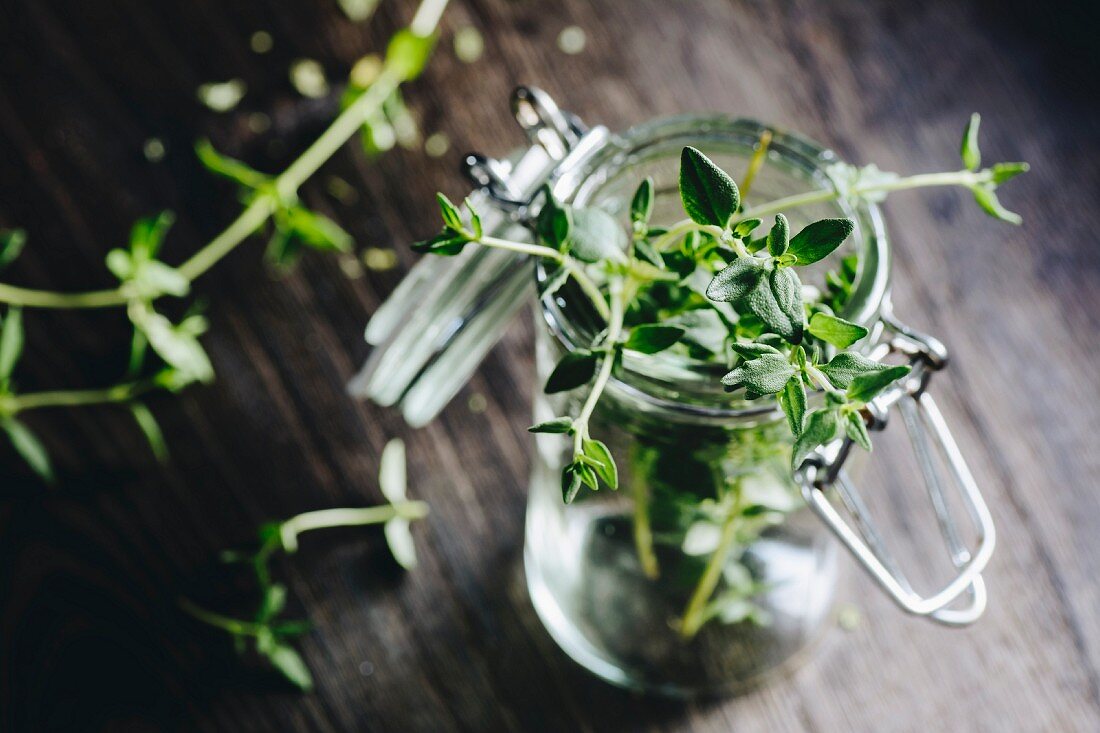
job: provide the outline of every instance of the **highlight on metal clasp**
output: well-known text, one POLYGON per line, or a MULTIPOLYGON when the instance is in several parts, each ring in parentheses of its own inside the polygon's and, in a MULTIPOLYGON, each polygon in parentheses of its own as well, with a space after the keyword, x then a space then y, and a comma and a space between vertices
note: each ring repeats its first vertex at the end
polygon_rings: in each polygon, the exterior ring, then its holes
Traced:
MULTIPOLYGON (((586 127, 575 115, 561 110, 550 95, 535 86, 520 86, 512 94, 511 105, 515 118, 533 146, 539 146, 553 162, 564 160, 577 145, 587 131, 586 127)), ((501 161, 476 153, 470 153, 464 157, 463 172, 474 184, 483 189, 499 204, 510 209, 518 209, 531 203, 511 182, 510 167, 501 161)))

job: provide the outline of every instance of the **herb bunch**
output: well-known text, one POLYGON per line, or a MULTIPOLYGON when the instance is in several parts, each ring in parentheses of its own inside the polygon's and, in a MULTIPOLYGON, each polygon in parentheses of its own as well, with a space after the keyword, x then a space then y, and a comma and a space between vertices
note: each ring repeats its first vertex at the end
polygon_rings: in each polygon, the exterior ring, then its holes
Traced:
POLYGON ((426 502, 408 500, 404 444, 396 438, 388 443, 382 453, 379 482, 388 504, 374 507, 318 510, 297 515, 281 522, 265 524, 259 528, 259 547, 252 552, 226 551, 221 554, 223 562, 246 564, 252 569, 261 598, 252 619, 235 618, 211 611, 186 598, 180 599, 180 607, 194 618, 229 634, 239 655, 252 651, 262 657, 288 680, 304 691, 313 687, 312 675, 290 640, 310 630, 308 622, 280 618, 287 603, 287 587, 273 579, 269 563, 277 553, 294 554, 298 548, 300 535, 307 531, 330 528, 382 524, 388 546, 395 560, 404 568, 413 569, 418 562, 409 527, 412 521, 424 518, 429 511, 426 502))
MULTIPOLYGON (((367 84, 352 83, 344 97, 344 110, 298 158, 278 175, 267 175, 217 152, 206 140, 196 144, 197 159, 209 170, 240 185, 243 209, 228 227, 177 267, 159 259, 161 246, 175 217, 169 211, 134 223, 127 246, 109 251, 105 266, 120 281, 115 288, 82 292, 53 292, 0 283, 0 303, 8 305, 0 332, 0 426, 16 450, 40 477, 51 482, 55 476, 46 448, 19 417, 30 410, 110 404, 123 405, 130 411, 158 460, 168 457, 165 439, 152 413, 139 399, 153 390, 179 391, 192 384, 213 382, 215 370, 199 339, 209 324, 193 305, 174 321, 159 306, 164 300, 189 298, 193 283, 242 243, 267 226, 269 238, 266 259, 278 267, 291 267, 304 249, 344 252, 350 249, 353 238, 335 222, 303 205, 298 194, 300 187, 352 137, 376 124, 379 116, 399 103, 401 86, 421 75, 435 45, 439 20, 449 0, 422 0, 409 26, 393 34, 377 72, 367 84), (128 363, 120 382, 104 388, 18 393, 13 371, 23 350, 23 308, 76 309, 123 307, 133 327, 128 363)), ((0 268, 10 264, 24 248, 26 232, 16 229, 0 232, 0 268)))
POLYGON ((868 450, 872 449, 863 414, 868 403, 911 370, 869 360, 859 349, 869 330, 838 315, 851 291, 857 263, 849 255, 827 277, 824 293, 804 288, 797 269, 828 259, 854 231, 854 222, 846 218, 820 219, 794 233, 784 212, 806 205, 837 200, 878 202, 894 191, 935 186, 959 186, 969 189, 983 210, 1001 220, 1018 225, 1020 217, 1001 206, 995 192, 1000 185, 1028 169, 1026 163, 999 163, 983 169, 976 137, 980 119, 976 113, 965 128, 961 149, 963 170, 903 177, 871 166, 857 168, 837 162, 827 170, 834 186, 746 207, 743 199, 766 156, 767 140, 762 140, 741 185, 698 150, 689 146, 682 150, 678 188, 686 218, 666 228, 651 224, 655 185, 648 179, 641 183, 631 201, 629 234, 613 217, 599 209, 574 207, 556 201, 548 187, 543 189, 539 214, 530 222, 535 242, 506 241, 484 233, 478 213, 466 202, 466 216, 442 194, 438 196, 444 227, 438 236, 413 246, 417 250, 452 257, 471 244, 503 249, 542 258, 551 270, 541 295, 553 293, 572 280, 606 324, 588 346, 565 353, 548 377, 544 390, 550 394, 588 387, 577 414, 559 417, 531 427, 531 432, 564 434, 572 438, 572 459, 562 470, 562 497, 570 503, 583 488, 618 487, 618 468, 606 444, 590 435, 589 421, 607 385, 627 350, 645 355, 676 348, 686 357, 703 356, 730 369, 720 382, 750 401, 771 395, 785 416, 794 440, 790 467, 796 471, 816 449, 844 436, 868 450), (717 345, 699 333, 700 319, 719 326, 723 334, 717 345))

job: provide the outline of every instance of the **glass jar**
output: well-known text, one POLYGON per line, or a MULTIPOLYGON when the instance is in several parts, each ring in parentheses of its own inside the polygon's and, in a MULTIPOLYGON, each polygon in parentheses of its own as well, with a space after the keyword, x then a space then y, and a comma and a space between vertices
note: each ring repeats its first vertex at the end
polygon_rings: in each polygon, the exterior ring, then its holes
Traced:
MULTIPOLYGON (((620 491, 583 491, 571 505, 563 503, 559 473, 571 459, 571 439, 549 434, 537 434, 526 529, 525 565, 531 597, 544 624, 569 656, 605 679, 630 688, 679 695, 741 688, 777 671, 815 639, 827 624, 838 578, 837 543, 805 504, 790 472, 791 432, 772 400, 763 404, 732 400, 721 388, 722 365, 695 363, 665 353, 644 357, 630 352, 593 413, 591 434, 607 442, 620 467, 620 491)), ((561 179, 555 193, 577 205, 602 208, 624 221, 634 189, 648 175, 655 181, 654 226, 670 225, 684 217, 677 186, 680 153, 685 145, 697 147, 726 171, 744 171, 763 135, 769 135, 768 160, 753 183, 746 201, 767 201, 829 186, 824 168, 836 159, 818 145, 753 121, 710 117, 686 117, 652 122, 621 135, 575 177, 561 179)), ((789 211, 793 229, 827 216, 850 216, 860 224, 846 246, 860 264, 846 317, 868 325, 874 320, 886 285, 886 235, 876 211, 833 203, 789 211)), ((541 385, 564 351, 589 343, 598 323, 570 310, 570 303, 584 303, 565 292, 540 300, 536 320, 536 361, 541 385)), ((577 413, 585 388, 573 394, 535 397, 534 422, 577 413)))
MULTIPOLYGON (((843 545, 900 608, 943 624, 964 625, 980 617, 987 599, 980 574, 992 552, 995 536, 988 510, 926 387, 933 372, 947 362, 941 343, 896 321, 889 306, 889 246, 881 214, 874 204, 840 198, 786 210, 793 230, 826 216, 847 216, 856 228, 837 255, 800 271, 808 287, 825 287, 827 271, 845 259, 854 272, 841 316, 870 329, 865 355, 873 359, 905 358, 913 368, 909 377, 878 395, 865 411, 870 430, 883 429, 888 411, 900 411, 952 562, 954 577, 934 593, 921 595, 901 570, 852 483, 849 439, 823 446, 792 475, 790 433, 773 399, 745 402, 725 393, 719 381, 727 367, 668 351, 648 356, 627 352, 591 418, 591 435, 606 442, 620 467, 620 490, 584 491, 568 506, 562 500, 559 473, 570 457, 568 441, 559 435, 536 435, 523 556, 533 605, 550 633, 571 657, 604 679, 629 688, 681 696, 740 689, 784 668, 825 629, 838 581, 838 547, 843 545), (974 543, 965 542, 956 520, 959 505, 970 521, 974 543), (953 510, 945 499, 948 485, 958 490, 953 510)), ((539 90, 520 87, 513 100, 514 112, 533 145, 503 161, 468 155, 467 171, 479 187, 470 197, 489 235, 529 239, 526 227, 537 213, 539 186, 550 183, 556 198, 580 206, 601 208, 625 223, 631 194, 646 175, 655 179, 654 226, 683 218, 677 183, 680 152, 686 144, 697 148, 734 176, 741 176, 763 137, 768 139, 766 159, 744 197, 748 205, 835 186, 828 169, 839 162, 833 153, 797 135, 743 119, 696 116, 657 120, 615 136, 602 127, 587 128, 539 90)), ((512 252, 469 246, 454 258, 428 258, 418 264, 372 318, 365 335, 375 351, 348 391, 401 409, 410 425, 431 420, 460 388, 546 271, 512 252)), ((589 344, 604 324, 568 284, 536 305, 536 361, 540 386, 563 353, 589 344)), ((535 422, 574 413, 584 391, 548 397, 539 391, 534 401, 535 422)), ((707 338, 706 329, 693 328, 695 338, 707 338)))

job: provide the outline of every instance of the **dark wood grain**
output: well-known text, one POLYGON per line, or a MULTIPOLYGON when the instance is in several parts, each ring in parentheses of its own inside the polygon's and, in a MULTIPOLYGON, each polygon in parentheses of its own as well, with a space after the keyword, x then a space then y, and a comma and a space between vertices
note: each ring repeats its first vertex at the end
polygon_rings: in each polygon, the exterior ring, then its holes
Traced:
MULTIPOLYGON (((207 345, 220 376, 216 385, 150 401, 173 448, 170 466, 157 467, 126 414, 106 408, 39 413, 28 418, 53 452, 63 480, 55 490, 37 484, 7 447, 0 447, 0 727, 4 730, 857 730, 1096 730, 1100 725, 1100 492, 1100 372, 1095 367, 1100 329, 1100 107, 1096 100, 1095 10, 1071 5, 996 3, 566 1, 454 0, 443 26, 476 25, 486 37, 486 55, 473 66, 457 62, 447 42, 407 95, 427 131, 443 130, 456 145, 442 160, 400 150, 373 162, 349 146, 303 191, 307 202, 341 221, 363 246, 397 246, 401 268, 349 279, 333 258, 309 257, 292 276, 275 280, 261 267, 258 243, 243 247, 197 284, 213 322, 207 345), (993 600, 986 617, 970 630, 956 633, 903 617, 860 576, 848 588, 864 619, 853 632, 835 631, 796 674, 742 698, 685 704, 638 698, 593 680, 558 652, 531 610, 520 567, 528 441, 525 431, 532 380, 530 325, 520 320, 440 420, 413 432, 393 412, 347 400, 342 385, 367 355, 361 327, 414 259, 403 244, 433 229, 432 192, 464 193, 455 165, 466 148, 499 154, 521 139, 505 108, 508 91, 520 82, 541 85, 583 118, 621 128, 654 116, 706 110, 745 114, 802 130, 851 158, 906 172, 954 166, 961 123, 973 109, 984 113, 983 148, 998 159, 1029 159, 1035 170, 1005 195, 1027 222, 1018 229, 993 224, 955 192, 898 196, 887 207, 896 247, 895 300, 906 319, 943 337, 957 358, 938 386, 942 405, 993 507, 1002 540, 988 576, 993 600), (174 604, 181 591, 228 604, 247 589, 216 569, 217 550, 249 542, 259 522, 314 508, 381 501, 375 480, 381 446, 394 435, 409 441, 412 492, 432 504, 432 516, 414 531, 424 562, 413 574, 398 573, 375 533, 351 531, 310 538, 282 572, 293 587, 293 608, 318 626, 301 644, 319 690, 303 696, 237 662, 225 640, 182 617, 174 604), (570 23, 585 28, 589 44, 578 57, 560 53, 554 39, 570 23), (328 174, 351 181, 361 198, 345 206, 324 193, 328 174), (485 397, 484 411, 467 407, 474 394, 485 397)), ((0 27, 0 223, 29 229, 29 251, 4 277, 20 284, 71 290, 110 285, 101 260, 137 217, 167 207, 180 214, 165 256, 177 262, 219 230, 238 209, 231 190, 200 170, 189 147, 200 136, 268 171, 283 166, 335 113, 336 98, 306 101, 294 94, 284 72, 295 57, 318 58, 335 79, 409 17, 413 3, 386 0, 369 25, 348 22, 333 2, 8 0, 0 27), (215 115, 194 101, 199 83, 242 77, 250 91, 233 114, 215 115), (258 28, 272 33, 275 49, 263 57, 250 52, 247 39, 258 28), (142 157, 143 141, 156 135, 169 151, 157 165, 142 157), (251 112, 270 115, 272 130, 250 132, 251 112)), ((17 375, 23 389, 104 385, 118 375, 128 328, 119 312, 28 312, 28 353, 17 375)), ((903 493, 897 475, 879 467, 868 479, 903 493)))

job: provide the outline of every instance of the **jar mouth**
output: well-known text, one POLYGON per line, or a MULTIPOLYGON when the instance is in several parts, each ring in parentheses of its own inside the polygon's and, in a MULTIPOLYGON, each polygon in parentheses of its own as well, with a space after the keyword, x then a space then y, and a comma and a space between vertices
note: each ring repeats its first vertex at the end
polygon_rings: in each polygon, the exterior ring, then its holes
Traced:
MULTIPOLYGON (((762 134, 771 133, 767 156, 746 199, 771 199, 815 190, 836 188, 825 167, 843 161, 831 150, 803 136, 747 118, 687 115, 649 121, 611 138, 584 168, 566 172, 553 186, 556 198, 582 206, 596 206, 624 221, 633 190, 647 174, 655 179, 658 203, 653 220, 660 226, 673 222, 660 220, 662 199, 677 219, 684 218, 675 182, 681 149, 688 144, 700 150, 733 175, 744 170, 762 134)), ((608 384, 608 392, 648 410, 663 412, 671 418, 699 420, 770 420, 781 415, 773 398, 748 401, 733 398, 722 390, 719 378, 726 369, 711 361, 661 355, 644 356, 628 354, 620 371, 608 384)), ((879 206, 862 201, 856 204, 841 199, 786 212, 795 230, 815 219, 827 216, 849 216, 856 224, 853 234, 842 248, 845 253, 858 255, 858 266, 847 305, 840 316, 873 330, 889 290, 890 254, 885 224, 879 206)), ((564 291, 540 298, 540 310, 551 332, 567 351, 587 347, 598 330, 596 324, 569 309, 564 291)), ((550 273, 541 261, 536 268, 536 279, 541 286, 550 273)), ((826 258, 831 265, 839 261, 834 257, 826 258)), ((818 277, 829 266, 817 269, 818 277)))

